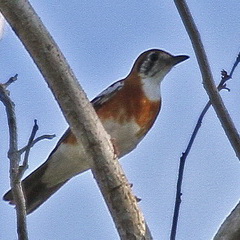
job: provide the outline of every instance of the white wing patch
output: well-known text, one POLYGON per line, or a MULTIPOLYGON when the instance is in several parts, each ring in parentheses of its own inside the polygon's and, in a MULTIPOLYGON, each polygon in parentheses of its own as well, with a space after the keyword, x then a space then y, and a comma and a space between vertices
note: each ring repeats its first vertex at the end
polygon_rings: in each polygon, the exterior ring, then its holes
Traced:
POLYGON ((124 86, 124 82, 123 80, 119 80, 108 87, 108 88, 103 91, 98 95, 91 101, 92 104, 95 109, 99 107, 107 101, 113 96, 124 86))

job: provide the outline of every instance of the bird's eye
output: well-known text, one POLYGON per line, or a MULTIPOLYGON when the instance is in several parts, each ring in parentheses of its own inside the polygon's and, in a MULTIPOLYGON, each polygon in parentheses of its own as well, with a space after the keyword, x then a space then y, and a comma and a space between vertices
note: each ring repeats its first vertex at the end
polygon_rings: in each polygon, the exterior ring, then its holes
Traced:
POLYGON ((156 61, 158 60, 158 54, 156 53, 152 53, 149 57, 151 61, 155 62, 156 61))

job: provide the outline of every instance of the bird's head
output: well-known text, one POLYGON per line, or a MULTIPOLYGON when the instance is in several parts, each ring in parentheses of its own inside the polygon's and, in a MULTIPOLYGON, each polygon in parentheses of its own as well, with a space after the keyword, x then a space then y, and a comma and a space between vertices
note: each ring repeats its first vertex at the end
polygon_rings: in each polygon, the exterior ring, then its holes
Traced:
POLYGON ((164 77, 171 69, 172 67, 181 62, 184 61, 189 58, 188 56, 184 55, 180 55, 174 56, 164 51, 157 49, 152 49, 142 53, 137 59, 135 62, 131 71, 131 73, 136 73, 143 79, 155 79, 159 81, 161 81, 164 77))

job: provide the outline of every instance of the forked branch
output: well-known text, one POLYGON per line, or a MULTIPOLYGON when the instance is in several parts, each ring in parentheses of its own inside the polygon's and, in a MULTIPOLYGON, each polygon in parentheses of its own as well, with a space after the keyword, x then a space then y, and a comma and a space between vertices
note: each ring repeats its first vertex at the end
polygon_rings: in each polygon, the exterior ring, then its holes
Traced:
POLYGON ((21 183, 19 176, 19 169, 20 155, 18 151, 18 143, 17 126, 15 112, 15 105, 11 100, 9 96, 9 91, 5 88, 13 82, 17 80, 17 74, 16 76, 11 78, 4 84, 0 84, 0 99, 4 105, 6 109, 7 117, 8 121, 9 137, 9 147, 8 156, 10 160, 10 179, 13 196, 14 201, 16 205, 17 222, 18 240, 27 240, 28 238, 26 219, 26 211, 24 195, 22 190, 21 183))
MULTIPOLYGON (((171 235, 170 239, 173 240, 175 239, 176 235, 179 214, 181 201, 182 191, 182 186, 184 170, 186 160, 189 153, 191 149, 198 132, 201 126, 203 118, 210 107, 212 102, 208 101, 201 113, 198 119, 186 149, 183 153, 180 159, 179 167, 177 184, 175 202, 174 212, 172 224, 171 235)), ((228 75, 226 71, 224 69, 221 73, 222 77, 220 82, 217 88, 220 91, 224 89, 231 91, 227 88, 226 83, 227 81, 232 78, 233 73, 240 61, 240 53, 239 53, 229 75, 228 75)))

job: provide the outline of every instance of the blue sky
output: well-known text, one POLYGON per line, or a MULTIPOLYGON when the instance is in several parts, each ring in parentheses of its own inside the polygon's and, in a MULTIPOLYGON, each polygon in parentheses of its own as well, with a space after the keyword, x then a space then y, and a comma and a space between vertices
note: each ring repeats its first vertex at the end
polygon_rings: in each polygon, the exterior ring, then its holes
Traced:
MULTIPOLYGON (((173 1, 60 1, 31 1, 31 2, 63 52, 88 96, 90 100, 111 83, 125 77, 131 68, 134 61, 139 54, 148 48, 159 48, 174 54, 186 54, 190 56, 189 60, 175 67, 164 80, 161 91, 163 99, 161 112, 153 128, 135 150, 120 161, 130 182, 133 183, 133 191, 141 200, 140 205, 155 239, 169 239, 173 209, 179 159, 187 144, 198 117, 208 98, 202 86, 202 80, 190 41, 182 23, 173 1)), ((205 118, 192 150, 187 160, 183 188, 183 194, 177 238, 181 240, 200 240, 211 239, 222 222, 239 200, 240 193, 239 180, 240 165, 223 131, 214 111, 210 109, 205 118)), ((38 135, 55 133, 57 137, 51 141, 42 141, 31 150, 28 174, 45 160, 67 126, 58 106, 38 70, 20 42, 7 25, 4 37, 0 43, 1 60, 0 65, 0 73, 1 83, 18 72, 19 80, 10 86, 11 96, 15 102, 18 121, 20 147, 25 145, 31 131, 34 119, 37 119, 40 129, 38 135)), ((36 240, 47 239, 55 240, 60 239, 84 239, 93 240, 118 239, 118 235, 101 195, 90 171, 74 178, 37 210, 28 217, 29 237, 36 240)), ((189 1, 189 6, 202 36, 215 81, 219 82, 221 69, 230 70, 240 49, 240 23, 239 19, 240 1, 189 1)), ((0 154, 1 164, 0 173, 1 177, 0 196, 9 188, 8 168, 9 164, 6 154, 8 147, 8 135, 4 107, 0 104, 0 131, 1 135, 0 154)), ((240 129, 239 91, 240 87, 240 68, 238 68, 229 83, 230 93, 226 91, 221 94, 238 129, 240 129)), ((2 228, 0 240, 16 239, 15 210, 2 200, 0 206, 0 224, 2 228)))

